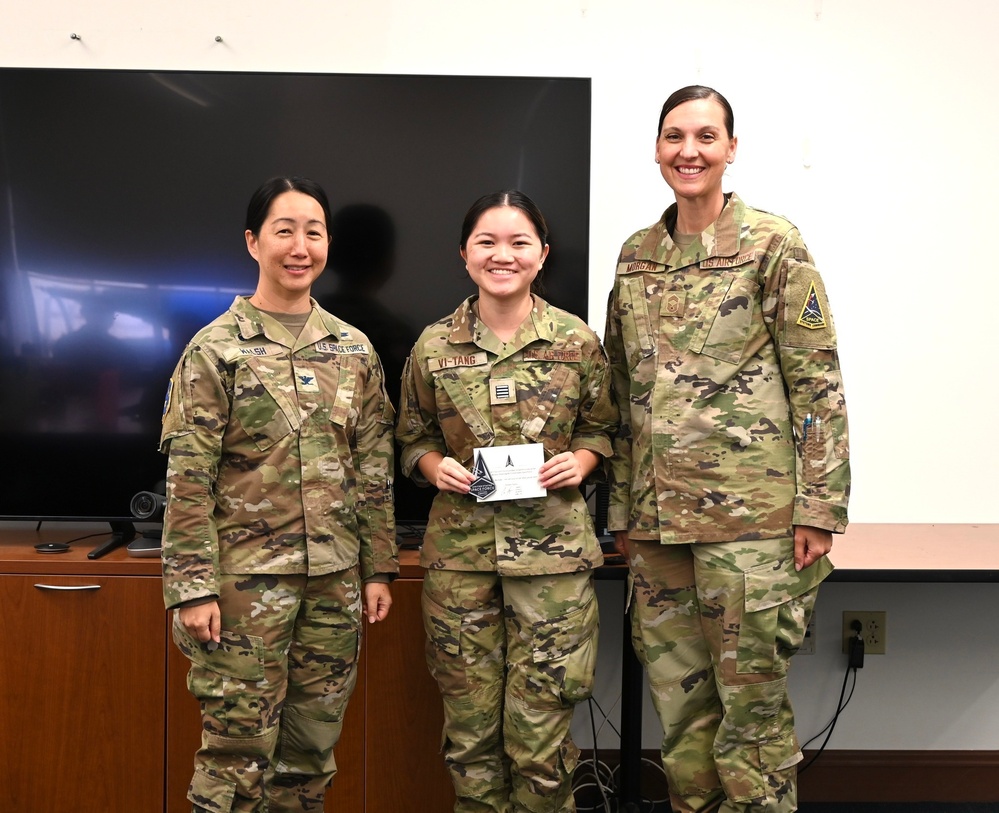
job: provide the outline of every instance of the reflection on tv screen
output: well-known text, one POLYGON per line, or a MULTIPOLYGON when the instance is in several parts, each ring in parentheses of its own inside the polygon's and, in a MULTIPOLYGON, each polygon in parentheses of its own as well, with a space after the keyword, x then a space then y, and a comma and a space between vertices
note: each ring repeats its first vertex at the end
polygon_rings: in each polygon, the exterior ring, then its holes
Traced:
MULTIPOLYGON (((250 193, 268 176, 294 174, 315 178, 329 192, 334 214, 329 264, 313 291, 321 305, 369 334, 385 365, 390 395, 397 400, 403 362, 421 327, 445 315, 473 290, 457 251, 462 215, 475 198, 497 189, 520 188, 537 201, 551 224, 551 254, 545 268, 546 299, 585 317, 587 309, 590 81, 581 79, 199 73, 0 68, 0 439, 16 463, 16 484, 0 491, 0 517, 125 519, 134 493, 154 489, 166 470, 157 448, 166 382, 188 338, 256 284, 256 264, 246 252, 242 223, 250 193)), ((423 523, 432 494, 396 474, 397 515, 401 523, 423 523)))

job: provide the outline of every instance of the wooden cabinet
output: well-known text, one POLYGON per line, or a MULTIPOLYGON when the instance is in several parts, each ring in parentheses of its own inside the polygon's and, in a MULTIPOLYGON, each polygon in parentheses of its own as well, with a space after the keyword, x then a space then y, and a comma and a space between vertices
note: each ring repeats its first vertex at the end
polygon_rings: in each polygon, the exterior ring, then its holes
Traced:
MULTIPOLYGON (((107 813, 111 811, 153 811, 162 808, 164 789, 164 690, 165 629, 160 588, 156 578, 103 575, 78 568, 86 575, 0 574, 0 606, 4 613, 3 657, 0 661, 0 778, 6 811, 73 811, 77 813, 107 813)), ((45 571, 44 562, 39 560, 37 570, 45 571)))
POLYGON ((424 634, 420 605, 422 578, 399 578, 392 585, 393 606, 387 619, 369 628, 366 640, 365 765, 365 813, 395 813, 399 811, 418 810, 428 813, 447 813, 453 810, 455 797, 440 749, 443 720, 443 709, 437 687, 427 668, 424 655, 424 634))
MULTIPOLYGON (((132 558, 122 548, 92 562, 85 556, 101 538, 76 542, 67 554, 39 554, 34 544, 71 538, 74 532, 55 527, 41 531, 0 529, 0 607, 4 613, 3 657, 0 661, 0 783, 6 811, 71 810, 75 813, 189 813, 186 792, 200 740, 199 706, 186 689, 187 661, 172 643, 168 616, 162 605, 159 559, 132 558)), ((455 800, 439 749, 443 715, 439 696, 423 660, 424 635, 420 613, 421 573, 412 554, 404 555, 403 576, 392 585, 393 605, 387 621, 366 627, 358 683, 349 705, 336 755, 338 772, 326 800, 325 813, 390 813, 417 808, 428 813, 449 813, 455 800)))

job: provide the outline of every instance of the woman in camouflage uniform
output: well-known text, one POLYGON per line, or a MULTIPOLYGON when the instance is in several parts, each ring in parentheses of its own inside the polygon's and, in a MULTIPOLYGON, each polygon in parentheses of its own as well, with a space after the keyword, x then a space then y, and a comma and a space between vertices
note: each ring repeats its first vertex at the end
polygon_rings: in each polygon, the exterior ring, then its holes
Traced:
POLYGON ((605 336, 621 418, 613 464, 608 526, 629 559, 634 585, 631 608, 634 646, 648 673, 652 696, 664 729, 662 752, 674 811, 795 811, 796 765, 801 758, 786 686, 788 661, 802 641, 820 581, 833 569, 827 557, 834 533, 846 529, 849 474, 846 411, 832 319, 821 278, 797 229, 787 220, 750 207, 722 189, 722 176, 737 153, 729 102, 709 87, 693 86, 676 91, 663 105, 654 156, 676 199, 658 222, 628 238, 620 254, 605 336))
POLYGON ((410 355, 404 374, 397 436, 402 446, 402 468, 419 482, 438 487, 422 549, 424 577, 423 616, 428 637, 427 660, 444 700, 444 750, 461 813, 574 810, 570 779, 579 754, 568 732, 574 705, 591 695, 598 619, 591 574, 603 557, 579 486, 611 451, 610 436, 616 421, 603 350, 595 333, 579 318, 552 306, 531 292, 548 252, 547 226, 535 203, 518 191, 485 195, 470 208, 463 225, 459 250, 478 291, 450 315, 425 329, 410 355), (470 490, 476 479, 471 470, 475 448, 537 443, 545 449, 539 479, 548 496, 479 503, 470 490))
POLYGON ((336 767, 332 753, 355 680, 363 611, 371 623, 385 618, 391 602, 387 581, 398 570, 391 496, 393 410, 385 394, 381 365, 366 336, 317 306, 309 292, 327 261, 329 209, 324 191, 311 180, 277 177, 259 188, 249 203, 245 236, 249 253, 259 262, 259 281, 252 297, 237 297, 230 309, 192 337, 174 373, 163 418, 162 449, 169 454, 163 550, 164 591, 167 608, 175 608, 174 639, 192 663, 187 684, 202 707, 203 736, 188 797, 197 813, 319 811, 336 767))

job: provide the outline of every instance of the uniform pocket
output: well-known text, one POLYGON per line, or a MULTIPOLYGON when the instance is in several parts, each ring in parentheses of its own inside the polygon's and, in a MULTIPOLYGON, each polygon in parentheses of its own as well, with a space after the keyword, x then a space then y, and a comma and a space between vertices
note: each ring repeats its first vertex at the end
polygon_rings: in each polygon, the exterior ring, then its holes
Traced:
POLYGON ((551 684, 563 705, 573 705, 589 698, 592 693, 597 650, 599 620, 596 600, 591 598, 585 606, 556 618, 536 623, 532 631, 533 661, 551 684))
POLYGON ((196 665, 223 676, 257 682, 264 678, 264 650, 263 639, 257 636, 245 635, 225 630, 221 631, 219 644, 213 650, 186 631, 175 615, 173 626, 173 639, 182 652, 196 665))
POLYGON ((437 393, 437 414, 442 432, 447 441, 450 453, 464 465, 470 465, 475 447, 492 445, 495 435, 490 425, 474 405, 465 385, 457 374, 450 370, 436 375, 437 393))
POLYGON ((755 281, 744 278, 733 278, 727 290, 710 298, 706 304, 705 324, 711 321, 699 353, 729 363, 738 363, 742 358, 752 329, 754 312, 757 307, 759 296, 759 286, 755 281), (713 319, 709 316, 714 311, 713 319))
MULTIPOLYGON (((298 425, 297 417, 288 400, 270 379, 274 376, 280 374, 275 365, 285 367, 288 361, 282 359, 246 358, 236 369, 232 405, 232 415, 259 451, 265 451, 292 432, 298 425)), ((290 376, 290 371, 284 374, 290 376)))
POLYGON ((214 719, 216 733, 232 738, 260 737, 268 722, 264 718, 257 693, 251 686, 264 680, 264 647, 262 638, 222 630, 218 647, 212 650, 192 636, 175 620, 173 627, 173 638, 192 664, 187 676, 188 689, 201 705, 203 715, 214 719))
POLYGON ((464 693, 467 685, 464 668, 460 656, 461 648, 460 644, 462 620, 459 614, 450 611, 433 601, 423 594, 421 598, 423 626, 427 637, 425 651, 426 662, 430 673, 437 683, 443 698, 461 697, 464 693))
POLYGON ((622 315, 621 322, 622 340, 629 367, 633 371, 643 360, 652 356, 655 350, 654 326, 650 317, 644 277, 625 278, 621 280, 620 297, 623 308, 630 313, 630 318, 622 315))
POLYGON ((214 776, 201 769, 196 769, 188 790, 187 799, 200 810, 211 811, 215 813, 230 813, 233 803, 237 784, 218 776, 214 776))
POLYGON ((450 656, 457 656, 460 652, 460 638, 461 618, 458 614, 448 610, 425 596, 422 597, 423 623, 428 639, 434 646, 450 656))
POLYGON ((330 407, 330 421, 337 426, 349 429, 356 423, 358 411, 354 404, 360 368, 360 362, 357 356, 339 355, 337 359, 338 367, 337 386, 330 407))
POLYGON ((781 674, 787 669, 787 660, 801 647, 809 618, 813 610, 819 585, 833 568, 828 558, 824 557, 802 571, 794 571, 793 556, 784 561, 769 563, 744 574, 745 596, 744 611, 739 633, 737 673, 781 674))
POLYGON ((546 452, 552 456, 568 450, 571 439, 580 398, 578 372, 572 365, 560 364, 552 370, 547 384, 533 401, 534 405, 532 412, 522 423, 521 432, 527 442, 539 442, 543 444, 546 452))

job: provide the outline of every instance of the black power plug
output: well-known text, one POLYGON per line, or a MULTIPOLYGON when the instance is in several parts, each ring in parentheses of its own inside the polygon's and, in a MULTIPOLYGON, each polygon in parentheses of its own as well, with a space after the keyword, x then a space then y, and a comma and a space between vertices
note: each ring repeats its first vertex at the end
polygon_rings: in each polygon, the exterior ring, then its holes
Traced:
POLYGON ((861 634, 862 632, 862 627, 859 620, 854 620, 851 624, 851 629, 856 634, 849 640, 848 651, 848 666, 852 668, 863 668, 864 664, 865 644, 861 634))

